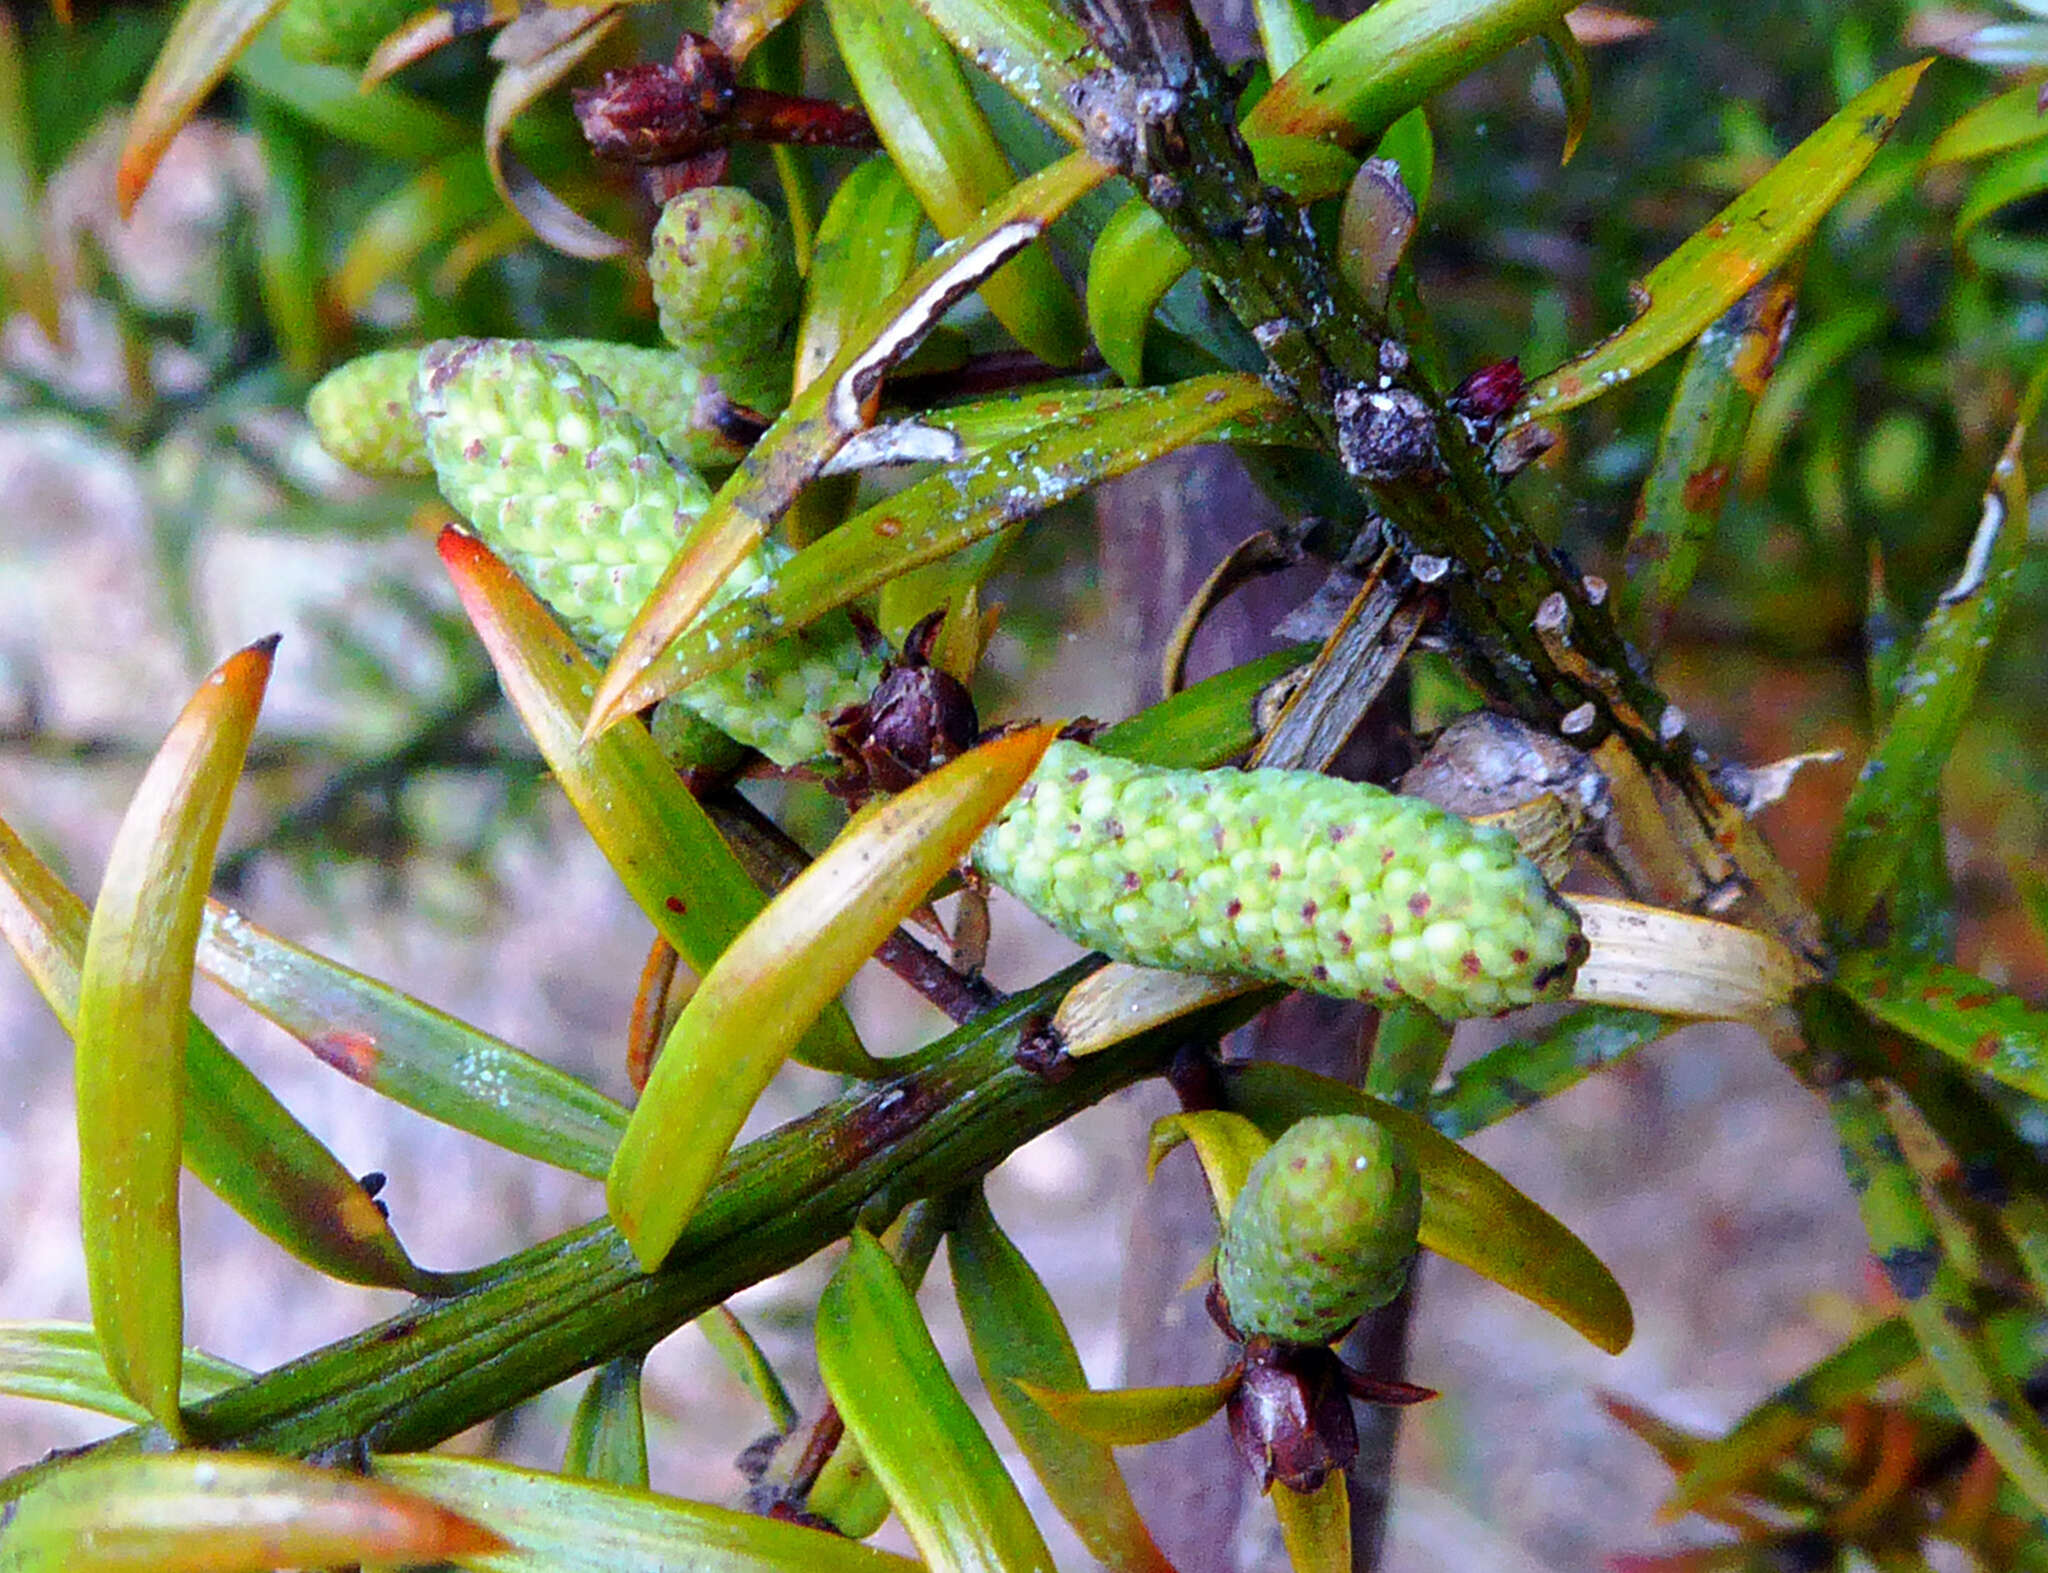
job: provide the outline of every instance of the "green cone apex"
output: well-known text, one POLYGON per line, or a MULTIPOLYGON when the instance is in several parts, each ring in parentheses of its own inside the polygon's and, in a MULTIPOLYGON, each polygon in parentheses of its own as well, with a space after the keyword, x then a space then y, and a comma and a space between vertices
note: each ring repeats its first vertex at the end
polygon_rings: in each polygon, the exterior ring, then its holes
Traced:
POLYGON ((1224 1229, 1216 1270, 1224 1300, 1238 1332, 1298 1343, 1328 1343, 1364 1313, 1399 1293, 1416 1243, 1422 1193, 1415 1163, 1401 1140, 1367 1117, 1345 1115, 1307 1118, 1290 1127, 1251 1168, 1224 1229))
POLYGON ((1243 974, 1341 998, 1414 999, 1449 1018, 1485 1015, 1566 993, 1585 946, 1577 919, 1503 830, 1477 827, 1422 800, 1314 773, 1271 769, 1183 771, 1136 765, 1062 739, 976 847, 975 860, 988 876, 1074 940, 1134 964, 1181 971, 1243 974))

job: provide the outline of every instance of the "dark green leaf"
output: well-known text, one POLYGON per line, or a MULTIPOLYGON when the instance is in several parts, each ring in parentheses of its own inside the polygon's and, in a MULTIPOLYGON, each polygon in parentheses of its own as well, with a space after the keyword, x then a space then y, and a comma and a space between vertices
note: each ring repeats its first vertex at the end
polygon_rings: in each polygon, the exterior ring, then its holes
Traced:
POLYGON ((612 1485, 645 1489, 648 1484, 648 1455, 641 1393, 642 1357, 628 1356, 611 1361, 592 1373, 572 1420, 562 1474, 612 1485))
POLYGON ((1972 973, 1939 962, 1911 961, 1896 954, 1857 953, 1842 958, 1836 978, 1841 989, 1872 1015, 1963 1065, 2040 1098, 2048 1098, 2048 1012, 2037 1010, 1972 973))
POLYGON ((1575 1010, 1544 1027, 1489 1052, 1459 1069, 1446 1089, 1432 1100, 1428 1112, 1431 1125, 1445 1136, 1458 1141, 1571 1086, 1674 1030, 1671 1022, 1654 1014, 1606 1006, 1587 1006, 1575 1010))

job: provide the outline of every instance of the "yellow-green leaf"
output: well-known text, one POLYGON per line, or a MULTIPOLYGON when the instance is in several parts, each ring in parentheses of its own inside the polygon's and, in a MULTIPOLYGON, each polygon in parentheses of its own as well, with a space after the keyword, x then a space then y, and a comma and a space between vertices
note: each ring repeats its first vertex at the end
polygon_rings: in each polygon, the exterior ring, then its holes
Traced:
POLYGON ((1908 104, 1927 60, 1896 70, 1860 94, 1652 270, 1641 286, 1642 309, 1626 327, 1532 384, 1515 415, 1516 422, 1548 417, 1588 402, 1649 369, 1689 343, 1800 246, 1873 157, 1908 104))
POLYGON ((849 1251, 819 1302, 817 1334, 820 1377, 926 1564, 937 1573, 1054 1573, 1052 1559, 1007 1471, 950 1377, 905 1281, 885 1250, 865 1231, 855 1230, 849 1251))
POLYGON ((18 28, 9 13, 0 12, 0 289, 0 307, 27 312, 54 344, 62 335, 56 282, 45 247, 41 211, 41 193, 34 160, 33 129, 29 114, 26 75, 18 28))
POLYGON ((1277 1064, 1251 1064, 1229 1069, 1227 1105, 1251 1118, 1272 1137, 1305 1115, 1349 1113, 1373 1118, 1402 1139, 1420 1168, 1423 1191, 1420 1243, 1556 1314, 1602 1350, 1618 1354, 1633 1338, 1633 1315, 1624 1291, 1592 1251, 1560 1222, 1487 1165, 1434 1130, 1426 1120, 1317 1073, 1277 1064))
POLYGON ((1399 116, 1445 86, 1474 71, 1518 43, 1539 35, 1575 4, 1577 0, 1380 0, 1296 62, 1254 107, 1243 125, 1247 135, 1307 135, 1358 147, 1382 134, 1399 116))
POLYGON ((468 143, 475 133, 456 116, 391 84, 363 89, 354 74, 342 68, 287 58, 279 43, 275 25, 263 28, 236 59, 233 72, 238 82, 281 105, 326 134, 409 163, 444 155, 468 143))
POLYGON ((2039 1098, 2048 1098, 2048 1015, 1978 976, 1953 966, 1886 953, 1858 953, 1841 958, 1836 980, 1840 988, 1873 1016, 1968 1068, 2039 1098))
POLYGON ((436 1501, 497 1533, 509 1548, 464 1563, 482 1573, 674 1573, 680 1566, 694 1573, 766 1573, 779 1569, 817 1573, 917 1573, 917 1564, 822 1531, 751 1514, 630 1488, 579 1480, 473 1459, 422 1454, 377 1457, 373 1465, 376 1477, 436 1501))
POLYGON ((1280 1484, 1268 1493, 1280 1522, 1283 1538, 1294 1573, 1348 1573, 1353 1565, 1349 1499, 1345 1475, 1341 1471, 1332 1473, 1315 1492, 1303 1494, 1280 1484))
POLYGON ((793 386, 799 391, 828 368, 876 309, 905 281, 915 263, 917 243, 924 219, 916 197, 888 158, 876 155, 854 169, 835 192, 818 228, 798 330, 793 386))
POLYGON ((648 1271, 661 1262, 709 1187, 743 1122, 797 1037, 961 856, 1028 777, 1058 729, 1041 725, 983 744, 854 820, 834 843, 781 892, 711 967, 677 1019, 611 1168, 607 1186, 610 1215, 648 1271))
POLYGON ((1086 1379, 1077 1351, 1046 1286, 1001 1229, 978 1189, 947 1239, 956 1296, 977 1365, 994 1406, 1056 1506, 1098 1561, 1120 1573, 1170 1573, 1171 1566, 1150 1537, 1107 1445, 1076 1436, 1023 1397, 1016 1383, 1026 1381, 1050 1388, 1084 1388, 1086 1379))
MULTIPOLYGON (((195 1016, 187 1016, 184 1052, 187 1083, 182 1143, 185 1166, 253 1226, 301 1260, 343 1281, 430 1293, 436 1278, 411 1264, 386 1221, 354 1177, 195 1016)), ((4 822, 0 822, 0 932, 67 1033, 75 1028, 79 975, 89 917, 85 904, 55 877, 4 822)))
POLYGON ((303 1043, 322 1061, 385 1097, 505 1149, 594 1178, 604 1175, 627 1120, 627 1110, 590 1086, 505 1042, 368 977, 273 935, 218 903, 210 904, 198 951, 198 969, 303 1043))
POLYGON ((359 1563, 433 1563, 488 1554, 503 1544, 500 1536, 421 1496, 362 1476, 242 1453, 183 1452, 164 1456, 127 1456, 87 1460, 54 1474, 16 1504, 0 1545, 0 1569, 14 1573, 261 1573, 280 1566, 323 1567, 359 1563))
POLYGON ((131 116, 116 176, 116 199, 121 216, 127 217, 152 176, 163 152, 254 36, 280 7, 284 0, 186 0, 142 88, 131 116))
POLYGON ((734 1313, 721 1304, 705 1314, 694 1324, 705 1336, 726 1366, 762 1405, 774 1430, 787 1433, 796 1426, 800 1418, 780 1379, 756 1341, 734 1313))
MULTIPOLYGON (((89 1325, 69 1322, 0 1322, 0 1392, 16 1397, 60 1403, 113 1416, 129 1423, 146 1423, 151 1416, 113 1384, 93 1330, 89 1325)), ((181 1375, 181 1404, 198 1403, 250 1378, 250 1371, 192 1348, 183 1352, 181 1375)))
POLYGON ((75 1027, 81 1211, 93 1321, 117 1384, 176 1433, 182 1322, 178 1181, 181 1161, 187 1027, 197 939, 216 849, 269 675, 275 638, 239 651, 209 675, 186 706, 145 773, 116 833, 86 936, 75 1027))
MULTIPOLYGON (((627 727, 585 744, 578 721, 596 679, 593 667, 552 616, 511 571, 475 539, 451 528, 440 537, 440 553, 514 707, 572 805, 635 901, 692 970, 702 976, 767 902, 643 726, 627 727)), ((804 1035, 796 1052, 800 1062, 844 1075, 873 1075, 882 1069, 861 1044, 842 1008, 832 1005, 804 1035)))
POLYGON ((1077 146, 1082 140, 1081 126, 1070 94, 1081 78, 1108 65, 1087 36, 1063 7, 1031 0, 913 0, 916 5, 961 56, 997 83, 1063 138, 1077 146))
POLYGON ((592 1373, 572 1419, 563 1467, 564 1475, 645 1490, 648 1484, 648 1458, 641 1388, 643 1357, 631 1354, 611 1361, 592 1373))
POLYGON ((1945 129, 1933 142, 1926 157, 1930 166, 1984 157, 2048 137, 2048 114, 2042 110, 2043 81, 2037 77, 2025 81, 1973 107, 1945 129))
POLYGON ((1164 1116, 1153 1123, 1148 1141, 1147 1176, 1150 1180, 1164 1156, 1185 1141, 1192 1143, 1199 1158, 1219 1220, 1227 1219, 1251 1168, 1270 1146, 1270 1139, 1257 1125, 1242 1115, 1220 1110, 1201 1110, 1164 1116))
MULTIPOLYGON (((886 150, 943 238, 951 239, 971 229, 982 210, 1015 182, 1014 171, 974 98, 958 61, 935 28, 900 0, 827 0, 826 8, 842 60, 886 150)), ((1035 247, 1020 254, 982 283, 978 292, 990 311, 1024 347, 1053 365, 1066 365, 1078 359, 1086 341, 1074 297, 1046 251, 1035 247)))
POLYGON ((1113 1446, 1143 1445, 1175 1437, 1200 1425, 1222 1409, 1239 1380, 1235 1371, 1216 1381, 1203 1385, 1102 1390, 1056 1388, 1020 1380, 1016 1387, 1060 1425, 1079 1435, 1113 1446))

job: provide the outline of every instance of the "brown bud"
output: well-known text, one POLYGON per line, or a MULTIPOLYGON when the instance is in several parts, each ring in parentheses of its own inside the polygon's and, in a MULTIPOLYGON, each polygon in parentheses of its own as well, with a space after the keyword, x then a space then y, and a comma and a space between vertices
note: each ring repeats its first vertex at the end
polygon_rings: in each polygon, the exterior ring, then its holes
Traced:
POLYGON ((1247 1348, 1245 1370, 1227 1405, 1227 1420, 1233 1441, 1263 1492, 1276 1482, 1305 1495, 1319 1489, 1331 1473, 1345 1469, 1358 1452, 1356 1425, 1339 1361, 1329 1348, 1316 1345, 1286 1345, 1255 1338, 1247 1348))

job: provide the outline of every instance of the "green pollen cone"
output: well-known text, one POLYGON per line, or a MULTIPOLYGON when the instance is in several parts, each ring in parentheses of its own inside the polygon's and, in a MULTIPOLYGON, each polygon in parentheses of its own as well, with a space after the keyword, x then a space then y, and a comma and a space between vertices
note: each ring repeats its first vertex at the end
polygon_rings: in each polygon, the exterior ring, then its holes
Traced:
POLYGON ((1365 1312, 1390 1300, 1399 1292, 1416 1244, 1422 1193, 1414 1161, 1398 1138, 1364 1116, 1309 1117, 1291 1126, 1251 1168, 1224 1230, 1216 1268, 1225 1303, 1240 1333, 1299 1343, 1329 1343, 1365 1312))
POLYGON ((731 398, 766 415, 779 410, 789 397, 792 353, 781 340, 802 294, 791 241, 782 219, 748 192, 734 187, 707 187, 682 193, 666 205, 654 232, 649 267, 662 333, 679 349, 720 378, 731 398))
MULTIPOLYGON (((548 341, 539 347, 570 360, 580 370, 601 382, 615 401, 638 418, 669 453, 696 469, 729 467, 744 457, 744 446, 725 433, 725 402, 704 372, 690 358, 672 350, 635 347, 596 340, 548 341)), ((416 347, 377 351, 348 362, 323 378, 308 395, 307 414, 323 447, 341 463, 366 474, 428 475, 435 471, 411 397, 422 353, 416 347)))
POLYGON ((1339 997, 1416 1000, 1447 1018, 1479 1016, 1566 994, 1586 947, 1576 917, 1502 829, 1475 826, 1420 799, 1313 773, 1270 769, 1179 771, 1132 764, 1065 740, 1055 743, 1032 778, 975 847, 981 871, 1070 937, 1117 959, 1166 970, 1241 974, 1339 997))
MULTIPOLYGON (((463 339, 423 351, 413 401, 444 497, 583 642, 604 653, 613 649, 711 496, 697 473, 670 456, 637 417, 570 360, 535 343, 463 339)), ((869 696, 882 664, 864 651, 850 621, 842 613, 802 629, 759 655, 695 684, 675 698, 689 712, 785 766, 825 752, 829 715, 869 696)), ((744 559, 710 603, 711 610, 745 594, 792 553, 771 542, 744 559)))

